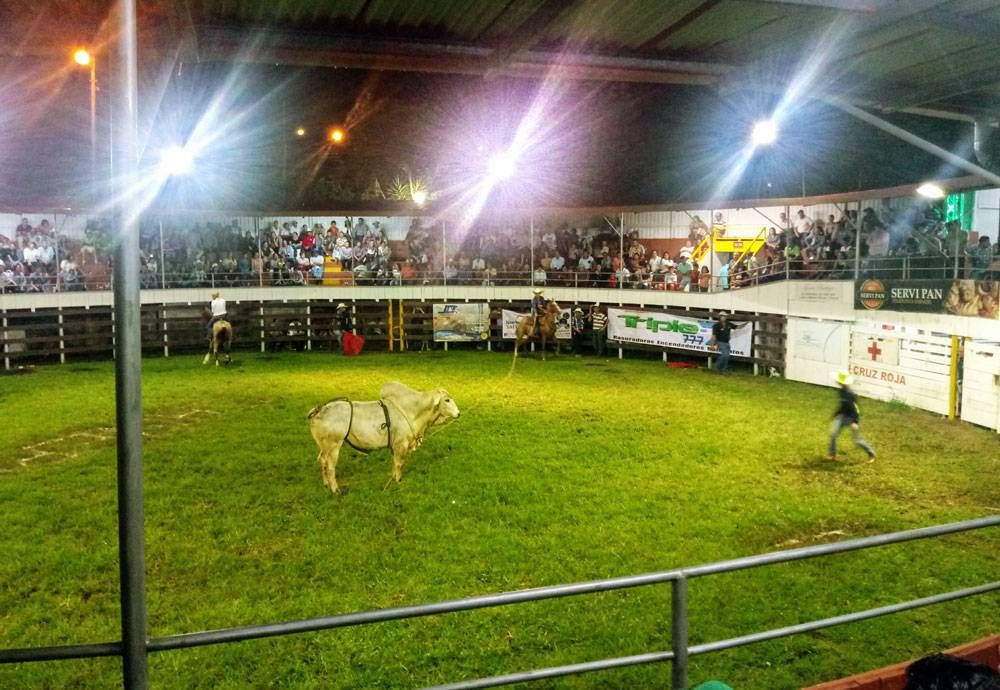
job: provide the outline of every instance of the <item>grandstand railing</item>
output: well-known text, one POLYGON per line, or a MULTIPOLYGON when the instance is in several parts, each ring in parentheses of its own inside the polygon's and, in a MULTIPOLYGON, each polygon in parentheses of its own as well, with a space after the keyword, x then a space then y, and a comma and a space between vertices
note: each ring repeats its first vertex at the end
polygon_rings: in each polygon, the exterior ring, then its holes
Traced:
MULTIPOLYGON (((664 272, 644 273, 639 277, 608 272, 571 270, 546 271, 544 277, 536 271, 488 271, 478 270, 420 271, 408 276, 377 275, 371 272, 357 273, 347 270, 317 278, 307 271, 279 270, 247 273, 229 272, 141 273, 140 280, 141 289, 222 288, 232 287, 355 286, 424 285, 525 286, 591 287, 633 289, 681 289, 679 285, 671 284, 664 272)), ((835 259, 784 258, 775 261, 748 263, 744 258, 725 279, 716 273, 712 275, 708 292, 732 289, 785 279, 850 280, 873 278, 888 280, 942 280, 971 277, 971 269, 964 261, 956 263, 953 257, 866 257, 857 262, 851 257, 835 259)), ((26 279, 18 283, 7 283, 0 274, 0 294, 69 292, 111 290, 111 275, 90 277, 81 272, 73 281, 57 275, 36 283, 26 279)), ((692 273, 690 286, 686 291, 700 291, 692 273)), ((1000 273, 1000 264, 994 264, 990 274, 1000 273)))
MULTIPOLYGON (((645 664, 672 662, 671 687, 675 690, 688 688, 689 657, 707 654, 993 592, 1000 590, 1000 580, 898 603, 696 645, 689 645, 688 589, 690 581, 697 578, 981 529, 1000 526, 1000 514, 976 519, 758 555, 690 567, 644 574, 536 588, 416 605, 374 610, 294 621, 236 627, 147 639, 145 653, 166 651, 429 616, 668 583, 671 587, 671 625, 670 648, 632 655, 529 670, 435 686, 440 690, 450 690, 491 687, 645 664)), ((0 663, 16 663, 117 656, 123 655, 121 641, 75 645, 0 650, 0 663)))

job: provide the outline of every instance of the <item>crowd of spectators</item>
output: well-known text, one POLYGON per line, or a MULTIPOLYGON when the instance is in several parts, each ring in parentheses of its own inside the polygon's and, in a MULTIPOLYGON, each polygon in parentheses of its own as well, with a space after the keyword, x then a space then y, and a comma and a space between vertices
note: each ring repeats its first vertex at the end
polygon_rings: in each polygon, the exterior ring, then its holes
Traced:
POLYGON ((78 266, 73 258, 60 244, 50 222, 46 218, 34 226, 25 218, 14 228, 13 237, 0 233, 0 292, 51 292, 57 289, 70 290, 82 289, 78 266))
MULTIPOLYGON (((441 282, 474 285, 538 285, 700 291, 735 288, 786 277, 852 277, 856 260, 865 274, 889 270, 904 258, 919 269, 907 277, 945 277, 958 258, 971 278, 985 278, 995 258, 995 248, 985 236, 970 246, 968 233, 955 221, 945 222, 931 210, 892 212, 866 208, 859 214, 854 211, 814 219, 802 208, 790 218, 782 212, 757 252, 740 255, 717 252, 714 273, 704 243, 713 227, 716 237, 726 237, 727 225, 720 212, 708 224, 697 215, 691 216, 686 240, 669 242, 642 240, 634 229, 622 239, 611 223, 597 225, 539 222, 530 233, 525 228, 486 223, 470 227, 450 226, 443 238, 441 225, 416 217, 402 241, 391 241, 379 221, 349 218, 327 224, 272 219, 261 230, 238 223, 147 223, 140 228, 140 279, 144 288, 322 284, 413 284, 441 282)), ((110 281, 110 225, 105 221, 89 221, 80 240, 58 236, 46 219, 34 227, 24 218, 10 238, 0 234, 0 287, 5 293, 84 289, 95 269, 104 269, 102 288, 110 281)))

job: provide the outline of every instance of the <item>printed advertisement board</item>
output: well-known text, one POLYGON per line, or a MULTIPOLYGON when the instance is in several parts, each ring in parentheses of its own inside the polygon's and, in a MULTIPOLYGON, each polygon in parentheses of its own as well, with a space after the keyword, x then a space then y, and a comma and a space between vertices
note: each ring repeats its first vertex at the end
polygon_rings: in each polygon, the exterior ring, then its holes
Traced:
POLYGON ((490 312, 489 305, 484 303, 457 303, 453 304, 433 304, 433 323, 434 341, 439 342, 479 341, 489 339, 490 312))
POLYGON ((855 308, 859 310, 922 312, 1000 319, 1000 282, 965 279, 953 280, 897 280, 868 279, 855 282, 855 308))
MULTIPOLYGON (((709 346, 712 336, 712 327, 715 322, 711 320, 701 320, 665 313, 613 308, 608 308, 609 340, 626 343, 636 343, 667 348, 675 348, 703 352, 712 352, 709 346)), ((732 355, 739 357, 750 357, 752 352, 753 330, 753 323, 734 320, 733 324, 738 327, 732 331, 730 342, 732 355)))

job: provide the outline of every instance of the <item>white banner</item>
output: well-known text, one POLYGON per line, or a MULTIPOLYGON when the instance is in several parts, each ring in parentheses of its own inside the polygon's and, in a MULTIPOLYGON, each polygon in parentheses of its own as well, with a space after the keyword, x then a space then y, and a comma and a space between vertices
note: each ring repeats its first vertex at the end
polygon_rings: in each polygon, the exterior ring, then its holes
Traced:
MULTIPOLYGON (((608 308, 609 340, 626 343, 636 343, 660 347, 668 347, 703 352, 713 352, 708 345, 712 337, 712 327, 715 322, 710 320, 699 320, 665 313, 608 308)), ((737 320, 732 323, 739 326, 733 330, 730 338, 731 354, 738 357, 751 357, 753 326, 751 322, 741 323, 737 320)))
POLYGON ((433 323, 434 341, 472 341, 485 340, 489 339, 490 312, 489 305, 485 303, 456 303, 442 304, 434 303, 433 308, 433 323))
MULTIPOLYGON (((502 310, 503 329, 502 327, 503 338, 513 340, 516 336, 516 331, 517 325, 520 321, 528 316, 528 314, 523 314, 508 310, 502 310)), ((559 320, 557 324, 556 333, 556 339, 571 339, 570 314, 571 310, 568 308, 563 308, 560 312, 559 320)))

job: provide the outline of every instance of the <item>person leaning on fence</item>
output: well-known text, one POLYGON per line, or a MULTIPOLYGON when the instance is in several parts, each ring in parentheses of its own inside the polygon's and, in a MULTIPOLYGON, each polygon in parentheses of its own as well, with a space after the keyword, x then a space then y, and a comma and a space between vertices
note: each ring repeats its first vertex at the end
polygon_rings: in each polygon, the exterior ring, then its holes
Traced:
POLYGON ((571 317, 571 330, 574 355, 578 356, 582 355, 584 339, 583 334, 585 326, 585 317, 582 308, 576 307, 573 311, 571 317))
POLYGON ((592 336, 595 353, 599 357, 604 356, 605 352, 607 338, 608 318, 607 316, 599 305, 592 305, 587 320, 589 320, 593 328, 592 336))
POLYGON ((839 385, 839 405, 833 417, 828 453, 828 459, 837 460, 837 442, 842 429, 846 426, 850 426, 854 443, 868 454, 868 462, 874 462, 876 455, 872 448, 861 435, 860 428, 860 416, 856 400, 858 396, 849 388, 853 383, 853 378, 846 372, 841 371, 832 376, 839 385))

